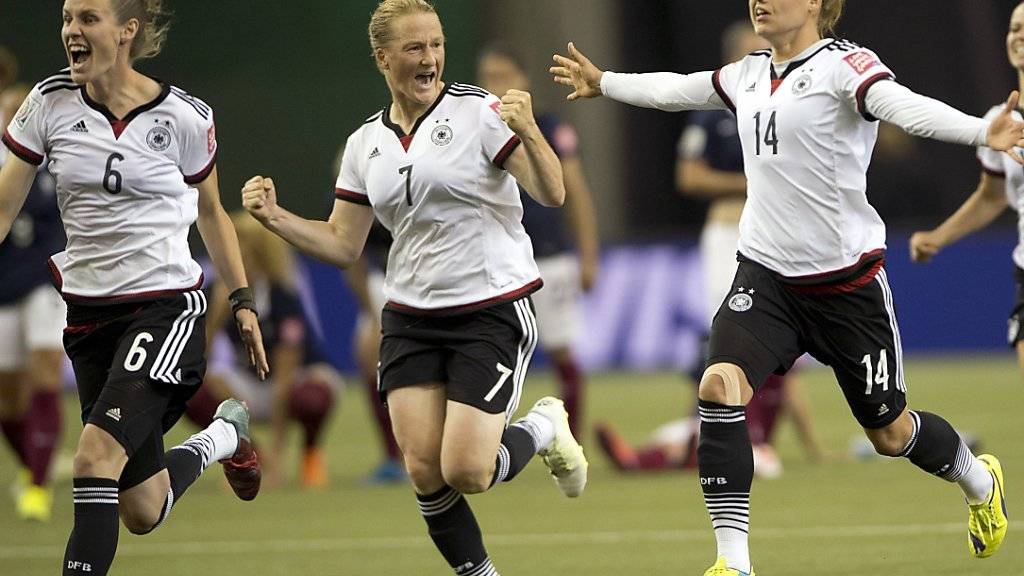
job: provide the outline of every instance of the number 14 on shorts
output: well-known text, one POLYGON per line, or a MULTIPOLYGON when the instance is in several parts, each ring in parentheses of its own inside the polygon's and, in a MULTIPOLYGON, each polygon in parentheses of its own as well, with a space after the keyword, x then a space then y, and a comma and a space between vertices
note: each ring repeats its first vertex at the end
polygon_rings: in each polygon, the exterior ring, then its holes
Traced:
POLYGON ((879 351, 877 365, 873 372, 872 354, 865 354, 861 361, 866 370, 865 379, 866 384, 865 395, 871 395, 875 384, 881 385, 883 391, 888 391, 889 385, 889 376, 887 350, 883 348, 879 351))

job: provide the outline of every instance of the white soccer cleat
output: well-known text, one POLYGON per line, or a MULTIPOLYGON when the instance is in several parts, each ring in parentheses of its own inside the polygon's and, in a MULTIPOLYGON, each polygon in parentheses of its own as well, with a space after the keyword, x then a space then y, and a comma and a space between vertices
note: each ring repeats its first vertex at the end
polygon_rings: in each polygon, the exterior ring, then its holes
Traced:
POLYGON ((583 491, 587 482, 588 464, 581 445, 575 439, 569 426, 568 415, 562 400, 552 397, 543 397, 529 410, 547 419, 555 426, 555 435, 551 445, 537 452, 548 467, 556 483, 565 496, 572 498, 578 497, 583 491))

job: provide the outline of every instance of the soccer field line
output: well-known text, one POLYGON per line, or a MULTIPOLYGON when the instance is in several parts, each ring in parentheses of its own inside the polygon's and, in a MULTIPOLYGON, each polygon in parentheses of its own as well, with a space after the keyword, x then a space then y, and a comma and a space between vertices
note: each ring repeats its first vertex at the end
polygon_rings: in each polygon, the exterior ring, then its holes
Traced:
MULTIPOLYGON (((157 557, 187 555, 214 555, 240 553, 264 553, 370 551, 407 549, 411 547, 432 547, 432 542, 424 534, 398 537, 352 537, 297 539, 255 539, 220 541, 143 542, 139 541, 122 541, 118 548, 118 556, 157 557)), ((495 534, 485 536, 489 545, 500 546, 544 546, 653 543, 664 542, 677 543, 713 539, 713 533, 709 528, 680 530, 572 532, 528 534, 495 534)), ((755 537, 759 540, 769 539, 858 538, 889 536, 911 537, 961 533, 967 529, 964 523, 939 523, 935 524, 826 526, 806 526, 795 528, 755 528, 755 537)), ((0 545, 0 560, 14 560, 49 559, 61 557, 65 551, 63 546, 0 545)))

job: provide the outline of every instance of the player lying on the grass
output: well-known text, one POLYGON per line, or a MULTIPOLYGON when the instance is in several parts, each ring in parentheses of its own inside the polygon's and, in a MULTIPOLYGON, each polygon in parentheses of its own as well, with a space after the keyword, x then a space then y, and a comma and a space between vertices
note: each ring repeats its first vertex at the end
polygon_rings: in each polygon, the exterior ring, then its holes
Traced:
MULTIPOLYGON (((799 438, 808 457, 815 462, 822 461, 823 453, 812 423, 808 401, 800 380, 769 377, 747 405, 746 420, 752 447, 754 475, 770 479, 780 477, 784 468, 773 446, 774 436, 780 416, 788 415, 792 418, 799 438)), ((623 472, 658 471, 696 468, 700 421, 694 406, 694 416, 672 421, 662 425, 651 434, 651 439, 644 446, 634 447, 609 423, 598 423, 595 428, 599 444, 616 467, 623 472)))
MULTIPOLYGON (((49 255, 63 249, 66 240, 55 198, 56 189, 53 176, 43 168, 36 173, 24 206, 12 227, 12 238, 0 246, 0 269, 4 270, 5 280, 0 286, 0 428, 12 447, 21 466, 15 486, 16 512, 21 519, 45 521, 50 518, 52 503, 50 470, 62 428, 60 396, 63 379, 63 356, 62 341, 66 312, 65 304, 51 284, 45 263, 49 255)), ((30 92, 30 87, 16 84, 0 92, 0 119, 12 118, 30 92)))
MULTIPOLYGON (((911 237, 910 244, 911 258, 916 262, 928 262, 944 248, 966 236, 989 225, 1009 207, 1017 212, 1020 239, 1011 256, 1015 267, 1016 300, 1009 319, 1008 344, 1016 350, 1020 367, 1024 371, 1024 332, 1021 328, 1024 317, 1024 172, 1004 154, 982 145, 976 153, 981 166, 981 179, 977 189, 954 214, 933 230, 918 232, 911 237)), ((1020 3, 1012 12, 1005 42, 1010 65, 1017 71, 1019 89, 1024 90, 1024 3, 1020 3)), ((1001 112, 1002 106, 996 106, 989 111, 985 118, 993 118, 1001 112)), ((1014 117, 1021 119, 1019 110, 1014 117)))
POLYGON ((249 179, 242 191, 243 205, 264 225, 310 255, 345 269, 359 257, 375 216, 393 235, 385 285, 388 300, 383 314, 379 385, 388 405, 394 430, 430 536, 457 575, 496 576, 474 514, 463 494, 481 493, 498 483, 509 481, 539 452, 566 496, 579 496, 587 480, 587 462, 570 429, 561 400, 542 398, 525 416, 509 426, 519 402, 529 361, 538 338, 530 294, 542 285, 521 220, 518 180, 542 205, 561 206, 565 195, 559 163, 534 121, 528 93, 512 90, 500 99, 472 85, 443 82, 445 39, 440 20, 432 5, 422 0, 383 0, 375 9, 368 28, 373 57, 391 92, 391 102, 348 137, 336 191, 337 199, 328 222, 302 219, 279 206, 273 181, 259 176, 249 179))
POLYGON ((831 39, 845 0, 749 0, 749 14, 755 30, 772 45, 713 72, 633 74, 603 73, 570 43, 568 57, 555 55, 554 80, 572 88, 568 100, 604 95, 633 105, 664 110, 731 109, 738 119, 748 186, 738 250, 739 268, 727 301, 722 304, 712 326, 709 361, 698 391, 701 431, 698 455, 701 484, 718 543, 718 559, 706 576, 753 575, 748 547, 750 489, 753 473, 750 439, 745 429, 745 406, 769 373, 784 373, 805 351, 832 367, 852 412, 880 454, 905 457, 923 470, 959 485, 969 503, 968 549, 976 557, 990 556, 999 548, 1007 529, 1000 464, 993 456, 974 457, 947 421, 935 414, 907 409, 900 337, 884 265, 885 225, 866 199, 866 173, 877 134, 877 118, 890 122, 916 135, 1003 151, 1024 163, 1014 146, 1024 145, 1024 124, 1011 117, 1020 95, 1013 91, 1003 108, 989 120, 972 117, 903 87, 874 53, 847 40, 831 39))
MULTIPOLYGON (((225 390, 248 406, 252 421, 270 423, 271 440, 260 443, 258 450, 264 474, 264 486, 273 487, 283 482, 282 464, 285 459, 289 429, 293 423, 301 429, 303 449, 299 479, 302 485, 313 488, 326 487, 328 480, 323 443, 324 428, 334 408, 336 395, 342 387, 342 377, 326 360, 318 337, 300 299, 296 279, 300 272, 291 247, 263 227, 244 211, 230 214, 238 237, 245 269, 260 313, 263 341, 275 373, 266 380, 259 379, 258 371, 249 365, 244 343, 234 329, 226 330, 235 354, 212 354, 203 386, 189 402, 186 415, 203 428, 212 422, 219 397, 211 391, 225 390)), ((206 333, 220 333, 229 315, 227 291, 219 281, 213 291, 208 318, 212 326, 206 333)))
POLYGON ((263 375, 268 370, 235 233, 220 203, 215 166, 217 147, 211 108, 178 88, 149 78, 133 69, 136 60, 157 54, 166 34, 160 0, 67 0, 63 5, 61 39, 71 67, 38 83, 4 132, 3 143, 12 151, 0 173, 0 241, 6 238, 45 156, 56 179, 62 221, 68 237, 66 250, 51 257, 50 268, 69 309, 64 344, 75 371, 84 424, 74 461, 74 524, 62 563, 64 575, 107 575, 117 549, 119 516, 130 533, 145 534, 159 526, 201 472, 214 461, 224 460, 229 482, 242 499, 254 498, 259 486, 259 467, 247 437, 248 412, 239 401, 224 402, 213 424, 165 454, 162 435, 176 422, 205 372, 203 324, 206 304, 200 267, 191 257, 186 237, 195 221, 219 275, 235 295, 234 315, 252 361, 263 375))

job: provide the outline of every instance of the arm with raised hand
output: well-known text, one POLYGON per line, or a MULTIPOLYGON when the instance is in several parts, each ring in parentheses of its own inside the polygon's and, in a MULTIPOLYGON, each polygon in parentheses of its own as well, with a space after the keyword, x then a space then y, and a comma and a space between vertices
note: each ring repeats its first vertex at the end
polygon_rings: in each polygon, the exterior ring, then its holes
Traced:
POLYGON ((549 69, 555 82, 574 88, 566 98, 571 101, 581 98, 592 98, 603 95, 618 101, 640 107, 651 108, 668 111, 727 109, 726 105, 716 91, 713 82, 713 72, 707 71, 685 75, 665 72, 637 74, 626 74, 602 71, 570 42, 567 47, 569 56, 553 55, 556 65, 549 69))

